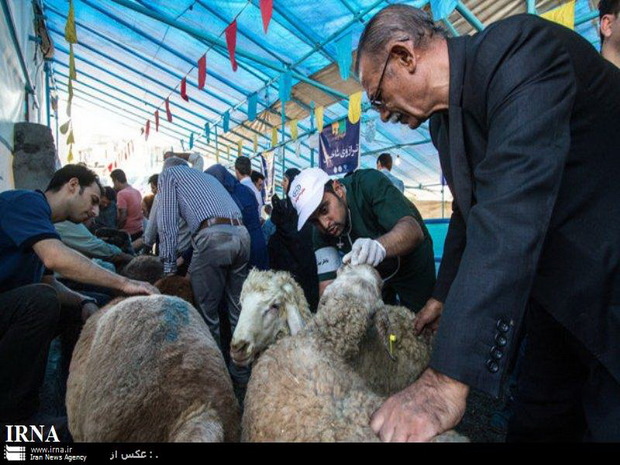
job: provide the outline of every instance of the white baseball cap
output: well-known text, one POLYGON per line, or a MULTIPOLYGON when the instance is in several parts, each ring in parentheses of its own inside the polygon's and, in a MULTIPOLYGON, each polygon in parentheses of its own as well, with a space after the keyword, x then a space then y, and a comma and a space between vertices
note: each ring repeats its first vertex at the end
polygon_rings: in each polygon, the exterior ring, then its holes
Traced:
POLYGON ((300 231, 308 219, 319 206, 322 200, 324 193, 324 186, 330 180, 329 175, 319 168, 309 168, 302 171, 296 176, 291 184, 289 191, 289 197, 298 214, 298 223, 297 227, 300 231))

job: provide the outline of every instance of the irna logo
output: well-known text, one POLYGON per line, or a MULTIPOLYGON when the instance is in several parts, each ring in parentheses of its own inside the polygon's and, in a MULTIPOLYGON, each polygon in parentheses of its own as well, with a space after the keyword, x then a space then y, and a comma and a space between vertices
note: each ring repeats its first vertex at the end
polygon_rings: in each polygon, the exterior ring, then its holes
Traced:
POLYGON ((6 443, 15 443, 50 442, 60 442, 54 426, 34 425, 6 425, 6 443))

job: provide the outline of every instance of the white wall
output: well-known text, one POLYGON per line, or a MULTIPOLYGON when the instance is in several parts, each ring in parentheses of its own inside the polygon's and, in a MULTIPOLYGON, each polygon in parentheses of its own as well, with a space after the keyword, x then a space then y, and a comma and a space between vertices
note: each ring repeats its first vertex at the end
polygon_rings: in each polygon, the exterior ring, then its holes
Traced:
POLYGON ((13 187, 12 163, 13 137, 13 129, 16 122, 26 121, 47 124, 47 115, 45 95, 45 75, 42 56, 37 43, 28 39, 30 35, 35 35, 33 23, 34 13, 31 1, 23 0, 6 0, 9 8, 12 21, 15 27, 20 50, 16 49, 10 31, 8 19, 1 8, 0 11, 0 76, 0 192, 13 187), (28 99, 28 119, 26 115, 26 82, 19 59, 20 51, 24 59, 30 79, 35 91, 37 106, 31 94, 28 99))

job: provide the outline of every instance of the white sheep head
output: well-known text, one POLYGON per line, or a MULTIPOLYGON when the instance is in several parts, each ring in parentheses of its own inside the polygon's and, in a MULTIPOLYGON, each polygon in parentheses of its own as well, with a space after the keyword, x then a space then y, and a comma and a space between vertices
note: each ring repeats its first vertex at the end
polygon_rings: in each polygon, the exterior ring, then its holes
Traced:
POLYGON ((340 294, 353 292, 366 300, 374 302, 381 300, 382 279, 377 271, 371 265, 344 265, 339 268, 337 272, 337 278, 330 285, 326 287, 321 300, 331 296, 336 293, 340 294))
POLYGON ((288 272, 278 271, 264 271, 252 270, 244 283, 240 297, 241 311, 231 342, 231 357, 234 363, 240 366, 246 366, 250 364, 268 347, 281 337, 295 334, 300 331, 311 317, 303 291, 288 272))

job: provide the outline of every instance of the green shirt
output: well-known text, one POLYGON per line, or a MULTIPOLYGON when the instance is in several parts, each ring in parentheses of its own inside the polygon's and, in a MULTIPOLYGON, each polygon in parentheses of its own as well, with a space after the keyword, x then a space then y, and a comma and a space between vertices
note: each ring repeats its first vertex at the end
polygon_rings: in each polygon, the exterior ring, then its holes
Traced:
MULTIPOLYGON (((313 240, 315 253, 319 250, 338 250, 341 255, 349 252, 357 238, 370 238, 375 239, 391 231, 398 221, 404 217, 411 216, 417 221, 424 235, 424 241, 408 254, 400 257, 400 264, 397 273, 384 284, 392 288, 400 298, 401 304, 415 311, 419 310, 430 297, 435 283, 435 271, 434 256, 431 237, 418 210, 390 181, 386 176, 374 169, 357 170, 353 175, 340 179, 341 184, 345 186, 347 203, 350 213, 351 223, 350 234, 348 224, 340 238, 320 233, 315 227, 313 240)), ((336 279, 336 271, 319 273, 319 281, 336 279)))

